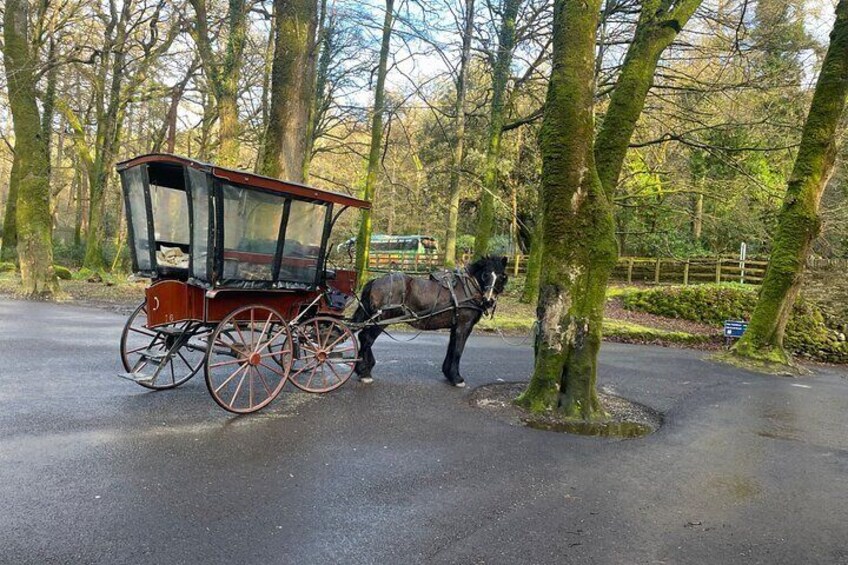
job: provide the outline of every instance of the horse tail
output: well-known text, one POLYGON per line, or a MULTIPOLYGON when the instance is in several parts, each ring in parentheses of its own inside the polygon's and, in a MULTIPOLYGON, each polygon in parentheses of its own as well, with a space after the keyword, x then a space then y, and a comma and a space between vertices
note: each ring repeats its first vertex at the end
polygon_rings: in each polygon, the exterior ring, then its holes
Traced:
POLYGON ((352 320, 355 323, 362 323, 367 321, 374 315, 373 306, 371 302, 371 293, 373 280, 366 282, 360 295, 359 305, 354 314, 352 320))

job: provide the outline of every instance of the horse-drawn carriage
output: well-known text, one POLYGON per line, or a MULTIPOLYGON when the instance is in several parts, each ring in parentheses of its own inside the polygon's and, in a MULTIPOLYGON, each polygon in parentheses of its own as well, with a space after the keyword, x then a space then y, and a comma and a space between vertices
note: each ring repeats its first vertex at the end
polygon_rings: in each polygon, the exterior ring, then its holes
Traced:
POLYGON ((306 392, 326 392, 341 386, 353 373, 358 357, 357 340, 341 315, 356 286, 356 272, 326 269, 328 240, 337 217, 349 207, 368 208, 370 203, 349 196, 223 168, 175 156, 155 154, 135 158, 118 164, 125 200, 133 272, 152 280, 143 303, 130 316, 121 335, 120 352, 126 373, 120 375, 144 387, 157 390, 173 388, 185 383, 203 368, 209 393, 222 408, 237 413, 251 413, 269 404, 289 381, 306 392))

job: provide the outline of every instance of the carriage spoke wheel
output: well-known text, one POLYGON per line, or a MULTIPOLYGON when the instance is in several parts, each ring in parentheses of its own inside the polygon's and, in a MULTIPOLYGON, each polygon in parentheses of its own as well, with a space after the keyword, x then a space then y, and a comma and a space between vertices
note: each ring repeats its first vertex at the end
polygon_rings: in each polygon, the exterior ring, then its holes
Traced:
POLYGON ((194 376, 202 367, 205 356, 205 348, 196 335, 201 327, 195 322, 184 322, 151 329, 146 327, 147 319, 146 303, 142 303, 132 313, 123 329, 120 342, 120 354, 125 371, 141 376, 157 375, 154 380, 141 380, 136 382, 143 387, 155 390, 162 390, 174 388, 186 382, 194 376))
POLYGON ((210 337, 206 362, 206 382, 213 399, 223 408, 231 412, 242 414, 257 411, 269 404, 282 390, 288 377, 292 358, 292 340, 288 324, 278 312, 265 306, 249 305, 235 310, 219 323, 210 337))
POLYGON ((353 333, 342 321, 332 317, 316 317, 303 321, 294 328, 296 343, 296 355, 293 363, 290 379, 294 385, 304 391, 314 393, 323 393, 331 391, 343 385, 351 377, 358 359, 358 343, 353 333))

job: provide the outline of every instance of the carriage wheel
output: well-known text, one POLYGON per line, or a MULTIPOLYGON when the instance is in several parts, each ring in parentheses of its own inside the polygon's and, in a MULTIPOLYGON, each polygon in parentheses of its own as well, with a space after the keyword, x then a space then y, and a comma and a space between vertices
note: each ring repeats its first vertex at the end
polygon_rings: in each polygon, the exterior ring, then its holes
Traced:
POLYGON ((342 321, 332 317, 323 316, 309 319, 297 325, 294 331, 297 351, 290 376, 291 382, 303 391, 314 393, 323 393, 331 391, 343 385, 351 376, 358 360, 358 343, 353 333, 342 321))
POLYGON ((146 328, 147 318, 146 304, 143 303, 136 308, 127 321, 122 332, 120 343, 120 351, 122 363, 126 372, 135 375, 156 375, 154 379, 139 378, 134 381, 143 387, 154 390, 164 390, 177 387, 191 379, 202 367, 205 356, 205 346, 199 343, 195 335, 201 327, 196 322, 184 322, 151 329, 146 328))
POLYGON ((206 382, 213 399, 223 408, 231 412, 242 414, 259 410, 268 404, 280 393, 286 382, 291 367, 292 351, 291 332, 285 319, 275 310, 259 305, 248 305, 234 311, 218 324, 209 340, 206 362, 206 382))

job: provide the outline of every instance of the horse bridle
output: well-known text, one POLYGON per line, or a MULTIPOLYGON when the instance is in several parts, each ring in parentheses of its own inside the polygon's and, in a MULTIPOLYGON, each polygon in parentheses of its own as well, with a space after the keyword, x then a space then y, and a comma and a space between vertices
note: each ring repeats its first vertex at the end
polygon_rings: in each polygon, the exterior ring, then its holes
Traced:
POLYGON ((491 308, 493 312, 497 299, 494 293, 498 277, 497 272, 493 271, 491 273, 491 283, 487 285, 485 289, 481 287, 476 276, 468 273, 476 288, 482 296, 483 300, 482 306, 485 313, 491 308))

